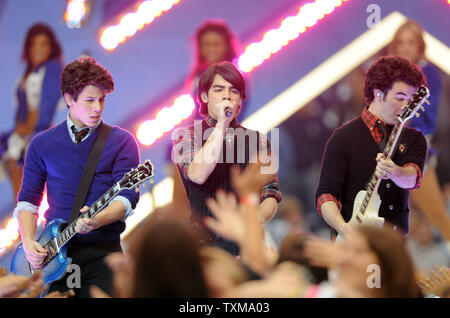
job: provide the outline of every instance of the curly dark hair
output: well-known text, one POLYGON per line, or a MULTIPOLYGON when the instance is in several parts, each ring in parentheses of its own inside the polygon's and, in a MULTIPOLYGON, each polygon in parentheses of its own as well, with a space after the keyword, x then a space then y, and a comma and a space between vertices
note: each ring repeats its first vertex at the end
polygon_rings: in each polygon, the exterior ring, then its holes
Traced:
POLYGON ((240 72, 232 63, 228 62, 222 62, 213 64, 202 74, 199 80, 197 98, 200 105, 200 114, 204 117, 208 115, 208 105, 202 101, 201 97, 201 93, 204 92, 208 93, 209 89, 210 89, 214 79, 215 75, 221 75, 225 80, 233 85, 239 92, 243 103, 246 99, 246 87, 245 80, 243 76, 240 72))
POLYGON ((397 56, 384 56, 375 61, 366 72, 363 90, 367 107, 371 104, 374 98, 373 90, 378 89, 382 91, 385 97, 387 93, 392 87, 395 82, 400 81, 404 82, 409 85, 417 88, 419 85, 426 84, 425 78, 421 70, 414 64, 405 58, 397 56))
POLYGON ((97 87, 106 93, 112 92, 114 88, 114 81, 108 70, 97 63, 95 59, 90 57, 85 57, 76 60, 66 65, 63 70, 61 77, 61 84, 60 88, 63 95, 67 93, 76 101, 79 95, 86 86, 92 85, 97 87))
POLYGON ((36 23, 29 28, 27 32, 23 47, 22 60, 26 62, 27 66, 26 65, 25 75, 28 75, 36 65, 32 66, 31 60, 30 51, 33 39, 37 36, 41 34, 46 35, 50 43, 51 50, 50 54, 49 59, 55 59, 61 62, 62 55, 62 51, 61 46, 54 33, 51 28, 47 25, 42 23, 36 23))

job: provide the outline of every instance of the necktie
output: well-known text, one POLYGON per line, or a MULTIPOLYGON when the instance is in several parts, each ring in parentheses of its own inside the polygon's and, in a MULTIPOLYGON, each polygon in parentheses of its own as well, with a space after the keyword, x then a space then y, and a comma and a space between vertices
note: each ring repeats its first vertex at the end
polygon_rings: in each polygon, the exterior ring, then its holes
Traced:
POLYGON ((71 128, 72 130, 72 131, 75 135, 75 137, 76 143, 80 143, 84 137, 88 134, 89 130, 89 128, 84 128, 78 131, 77 130, 73 124, 71 128))
POLYGON ((380 130, 382 136, 381 139, 379 146, 381 150, 382 151, 383 151, 386 145, 387 139, 387 130, 385 125, 384 125, 379 121, 377 121, 377 124, 376 124, 380 130))

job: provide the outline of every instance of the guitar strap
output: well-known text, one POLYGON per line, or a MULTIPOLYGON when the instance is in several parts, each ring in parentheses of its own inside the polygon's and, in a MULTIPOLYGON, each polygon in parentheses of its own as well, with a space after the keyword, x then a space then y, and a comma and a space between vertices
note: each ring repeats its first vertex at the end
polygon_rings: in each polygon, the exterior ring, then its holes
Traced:
POLYGON ((85 202, 88 193, 100 158, 107 140, 112 129, 112 127, 103 123, 99 127, 98 135, 92 147, 78 187, 77 195, 76 195, 72 209, 69 219, 68 224, 70 224, 80 215, 80 210, 85 202))

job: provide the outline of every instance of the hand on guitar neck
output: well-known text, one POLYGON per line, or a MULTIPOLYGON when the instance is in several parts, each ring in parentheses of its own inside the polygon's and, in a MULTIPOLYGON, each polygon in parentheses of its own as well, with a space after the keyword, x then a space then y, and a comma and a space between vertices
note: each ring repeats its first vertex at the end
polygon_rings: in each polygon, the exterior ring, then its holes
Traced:
POLYGON ((416 183, 417 175, 417 171, 411 166, 406 166, 402 167, 397 165, 389 158, 384 158, 382 153, 379 153, 376 158, 377 164, 376 168, 375 173, 378 178, 385 179, 390 179, 398 186, 405 189, 409 189, 414 187, 416 183))
MULTIPOLYGON (((75 227, 75 231, 78 233, 82 234, 86 234, 90 232, 96 228, 97 224, 96 220, 93 218, 89 218, 84 216, 84 217, 78 219, 75 227)), ((82 214, 87 212, 89 208, 88 206, 84 206, 80 211, 82 214)))

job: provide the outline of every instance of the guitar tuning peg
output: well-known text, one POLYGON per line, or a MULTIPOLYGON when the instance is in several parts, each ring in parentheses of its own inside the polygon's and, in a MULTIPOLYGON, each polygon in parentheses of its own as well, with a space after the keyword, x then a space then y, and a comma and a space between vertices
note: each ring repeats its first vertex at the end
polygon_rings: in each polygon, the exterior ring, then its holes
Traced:
POLYGON ((136 187, 135 190, 136 193, 139 193, 139 187, 136 187))
POLYGON ((416 113, 415 115, 418 119, 420 117, 420 113, 416 113))
POLYGON ((154 184, 154 180, 152 179, 151 178, 149 182, 151 183, 149 184, 154 184))
POLYGON ((429 106, 430 104, 430 103, 427 98, 425 101, 429 106))
POLYGON ((422 106, 420 107, 423 112, 425 112, 425 108, 422 106))
POLYGON ((141 184, 143 185, 143 188, 146 188, 146 186, 147 188, 146 183, 141 184))

